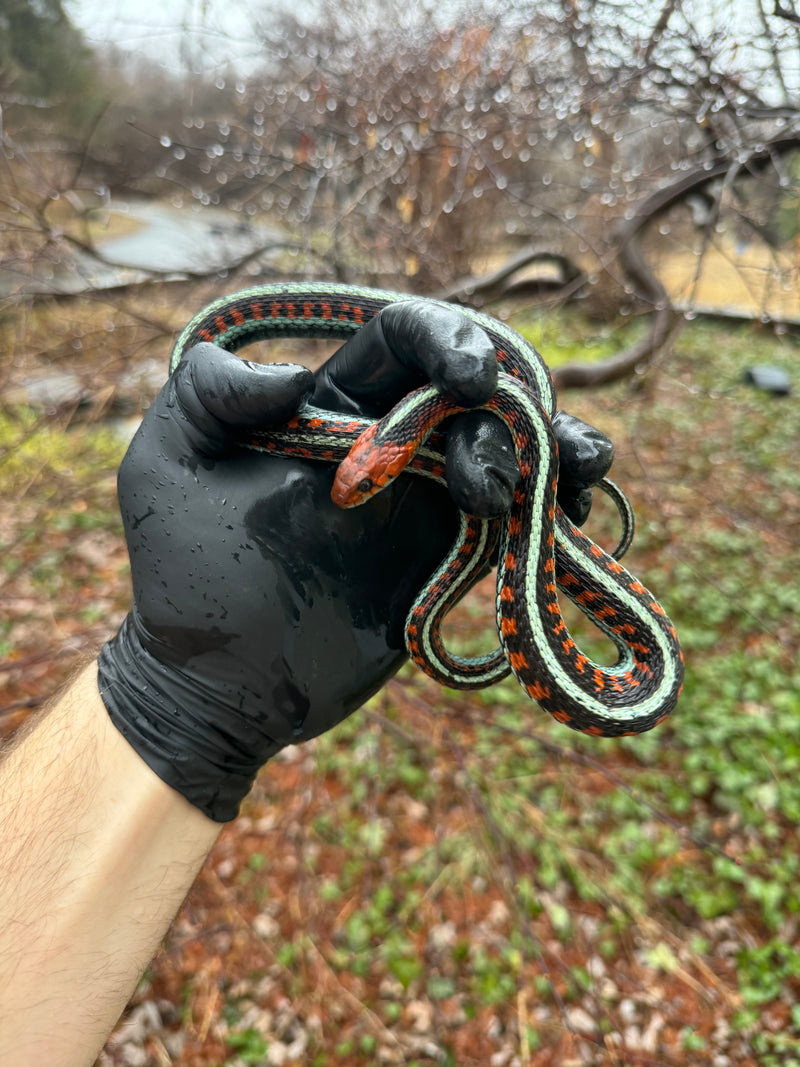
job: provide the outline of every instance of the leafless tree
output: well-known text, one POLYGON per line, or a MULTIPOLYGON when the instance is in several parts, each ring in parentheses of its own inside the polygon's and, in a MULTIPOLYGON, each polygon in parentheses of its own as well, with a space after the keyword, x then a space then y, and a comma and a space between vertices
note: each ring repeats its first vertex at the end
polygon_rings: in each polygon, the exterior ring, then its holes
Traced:
MULTIPOLYGON (((172 158, 163 164, 167 177, 193 190, 255 217, 265 213, 280 217, 309 255, 297 268, 325 269, 335 277, 385 283, 479 303, 517 289, 525 267, 528 287, 549 300, 580 297, 594 315, 644 310, 651 318, 643 339, 590 378, 627 374, 661 346, 675 325, 675 313, 653 257, 663 219, 684 244, 715 241, 721 229, 775 244, 769 218, 793 195, 791 155, 796 149, 798 24, 789 8, 766 10, 760 0, 737 7, 734 26, 726 29, 727 7, 699 9, 670 0, 654 11, 603 0, 555 0, 503 8, 490 2, 448 15, 400 5, 322 8, 312 21, 288 14, 262 19, 263 66, 233 92, 227 117, 196 135, 170 138, 172 158), (547 260, 547 274, 529 267, 547 260)), ((585 373, 569 369, 569 381, 589 380, 585 373)))
MULTIPOLYGON (((262 64, 246 77, 232 70, 188 94, 161 94, 159 110, 128 109, 125 139, 102 134, 124 114, 119 106, 104 116, 82 156, 80 172, 135 191, 228 206, 248 221, 278 220, 293 253, 280 270, 385 284, 479 304, 522 291, 547 302, 578 299, 591 315, 643 314, 646 324, 636 344, 600 368, 561 370, 561 377, 576 384, 628 374, 658 351, 697 296, 697 284, 678 297, 664 285, 661 256, 680 247, 688 256, 733 239, 773 249, 798 232, 791 208, 796 192, 798 18, 790 4, 696 5, 669 0, 654 10, 612 0, 526 0, 510 8, 487 0, 465 9, 381 3, 320 5, 312 16, 270 11, 254 21, 254 38, 261 41, 262 64)), ((259 258, 250 254, 240 266, 252 271, 259 258)))

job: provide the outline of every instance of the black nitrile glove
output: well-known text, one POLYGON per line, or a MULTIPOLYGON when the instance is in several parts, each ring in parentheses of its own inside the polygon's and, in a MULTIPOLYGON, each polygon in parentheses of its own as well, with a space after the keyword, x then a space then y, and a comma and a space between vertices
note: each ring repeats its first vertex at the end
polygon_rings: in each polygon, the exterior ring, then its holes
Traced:
MULTIPOLYGON (((445 321, 441 304, 411 301, 388 306, 321 367, 313 400, 319 407, 380 417, 412 389, 430 380, 467 407, 477 403, 494 390, 496 368, 483 351, 478 361, 473 324, 456 312, 445 321), (427 343, 426 324, 443 342, 426 366, 429 377, 419 370, 415 352, 427 343), (459 392, 451 386, 454 372, 460 376, 459 392), (452 323, 449 337, 445 334, 444 322, 452 323)), ((509 507, 519 476, 507 427, 490 413, 478 411, 464 414, 449 425, 447 478, 450 495, 463 511, 485 518, 501 515, 509 507)), ((558 501, 567 516, 578 526, 588 519, 594 488, 607 474, 615 454, 612 442, 600 431, 563 411, 557 411, 552 422, 559 449, 558 501)))
POLYGON ((591 507, 594 487, 606 476, 613 460, 614 448, 612 443, 601 431, 562 411, 557 411, 552 422, 559 449, 559 477, 557 493, 558 502, 569 519, 578 526, 582 525, 588 517, 591 507))
MULTIPOLYGON (((216 821, 233 819, 260 766, 283 747, 323 733, 357 708, 391 676, 405 659, 403 627, 412 600, 450 547, 456 528, 456 511, 446 491, 425 479, 404 476, 363 507, 344 512, 330 502, 333 465, 267 456, 235 445, 237 432, 283 422, 308 393, 320 407, 379 415, 418 383, 430 379, 466 404, 480 403, 495 390, 495 353, 484 333, 456 310, 416 301, 388 307, 333 356, 315 378, 301 367, 249 364, 211 345, 197 345, 186 357, 145 416, 119 471, 119 498, 131 560, 134 606, 114 639, 104 646, 99 659, 99 689, 114 724, 158 776, 216 821)), ((471 500, 482 515, 507 509, 518 477, 506 430, 487 414, 478 425, 454 423, 449 432, 462 454, 452 461, 456 498, 471 500), (479 441, 471 454, 463 441, 479 441)))

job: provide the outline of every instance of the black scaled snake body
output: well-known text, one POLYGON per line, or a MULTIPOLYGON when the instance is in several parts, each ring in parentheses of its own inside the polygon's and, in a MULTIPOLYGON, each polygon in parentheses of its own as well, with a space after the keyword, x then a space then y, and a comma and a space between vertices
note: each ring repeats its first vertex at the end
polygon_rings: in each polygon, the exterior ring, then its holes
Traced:
MULTIPOLYGON (((504 420, 510 431, 523 478, 510 511, 500 522, 462 515, 459 535, 449 554, 412 606, 405 629, 409 654, 423 670, 442 683, 458 688, 483 687, 511 671, 527 694, 561 723, 586 733, 610 737, 642 732, 658 724, 675 706, 682 687, 683 659, 674 627, 653 595, 617 561, 627 545, 627 535, 612 555, 600 549, 566 518, 556 504, 558 452, 550 421, 555 413, 555 394, 549 370, 533 347, 506 325, 469 308, 459 308, 485 330, 496 349, 500 373, 497 392, 484 407, 504 420), (497 622, 501 648, 487 656, 470 659, 452 656, 440 638, 441 620, 491 556, 499 532, 501 540, 497 580, 497 622), (617 645, 620 659, 612 666, 596 664, 583 654, 569 634, 558 605, 558 587, 617 645)), ((444 483, 444 456, 434 428, 446 416, 462 410, 427 385, 409 395, 378 423, 305 406, 284 426, 253 434, 244 444, 278 455, 298 456, 340 463, 332 495, 340 506, 354 506, 375 493, 405 469, 444 483)), ((217 300, 198 313, 183 330, 173 351, 170 367, 173 371, 189 348, 204 340, 233 352, 251 342, 284 336, 347 338, 388 304, 413 298, 409 295, 346 285, 286 283, 253 287, 217 300)), ((624 512, 624 499, 611 483, 606 488, 624 512)))

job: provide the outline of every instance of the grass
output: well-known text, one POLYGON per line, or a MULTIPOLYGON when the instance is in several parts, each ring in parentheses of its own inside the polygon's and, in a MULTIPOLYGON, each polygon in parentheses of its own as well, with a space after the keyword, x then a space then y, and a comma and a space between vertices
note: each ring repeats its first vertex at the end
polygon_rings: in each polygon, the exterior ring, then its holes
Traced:
POLYGON ((642 331, 642 323, 637 319, 623 320, 615 324, 593 322, 582 317, 576 317, 573 310, 566 307, 558 307, 544 313, 515 312, 510 319, 510 325, 525 337, 540 352, 546 355, 546 361, 551 368, 572 362, 594 362, 607 358, 638 339, 642 331))
MULTIPOLYGON (((618 448, 613 475, 635 505, 639 530, 627 564, 659 597, 678 627, 688 664, 684 695, 672 718, 648 735, 615 741, 588 739, 549 721, 508 681, 475 695, 444 691, 408 667, 365 708, 315 743, 286 752, 266 767, 239 820, 227 828, 135 1000, 176 1005, 138 1050, 149 1062, 210 1067, 273 1063, 360 1067, 379 1062, 426 1065, 673 1064, 800 1065, 800 840, 800 623, 798 399, 765 395, 742 383, 750 363, 775 363, 797 380, 797 343, 762 327, 698 319, 690 322, 659 370, 634 383, 561 397, 564 408, 609 432, 618 448)), ((125 605, 127 582, 114 509, 112 471, 119 453, 107 436, 72 426, 41 427, 17 411, 0 424, 7 495, 24 486, 19 505, 3 520, 6 663, 83 631, 95 635, 125 605)), ((492 591, 488 583, 460 610, 451 630, 460 643, 488 646, 492 591)), ((563 315, 538 329, 538 346, 578 357, 588 325, 563 315)), ((56 676, 53 664, 39 675, 9 671, 11 699, 44 689, 56 676)), ((598 540, 614 541, 614 515, 599 504, 589 529, 598 540)), ((570 616, 579 644, 592 641, 592 627, 570 616)), ((124 1053, 110 1045, 106 1065, 124 1053)))
POLYGON ((0 703, 0 737, 19 725, 18 711, 41 703, 74 665, 76 654, 92 649, 108 629, 109 620, 119 616, 127 595, 127 559, 121 541, 121 526, 115 502, 115 473, 125 448, 109 430, 99 426, 70 427, 66 418, 42 418, 40 413, 18 406, 0 410, 0 491, 6 504, 0 522, 0 652, 4 690, 0 703), (13 670, 17 662, 26 669, 13 670))

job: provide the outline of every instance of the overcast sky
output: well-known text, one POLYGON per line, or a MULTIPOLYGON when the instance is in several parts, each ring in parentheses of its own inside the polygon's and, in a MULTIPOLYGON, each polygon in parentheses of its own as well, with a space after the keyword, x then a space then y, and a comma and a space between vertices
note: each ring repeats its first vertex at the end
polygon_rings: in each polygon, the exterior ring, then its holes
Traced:
MULTIPOLYGON (((135 0, 63 0, 68 16, 92 44, 112 42, 139 54, 144 54, 175 70, 183 70, 188 66, 210 73, 232 61, 243 74, 251 73, 260 58, 252 30, 253 12, 264 22, 269 19, 269 12, 284 7, 297 13, 299 8, 313 10, 315 0, 135 0)), ((685 10, 702 24, 707 23, 709 33, 723 31, 735 53, 737 41, 747 40, 760 25, 757 0, 683 0, 685 10)), ((761 69, 763 60, 745 48, 740 49, 737 62, 740 68, 761 69)), ((661 4, 648 8, 633 8, 642 22, 642 31, 647 32, 647 20, 657 18, 661 4)), ((441 0, 435 9, 448 10, 448 0, 441 0)))
POLYGON ((193 58, 208 70, 240 55, 245 63, 251 47, 250 14, 257 5, 245 0, 138 0, 134 5, 128 0, 65 0, 64 7, 74 25, 83 31, 88 41, 93 44, 111 42, 136 52, 145 54, 171 67, 179 68, 188 43, 193 58))

